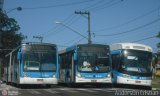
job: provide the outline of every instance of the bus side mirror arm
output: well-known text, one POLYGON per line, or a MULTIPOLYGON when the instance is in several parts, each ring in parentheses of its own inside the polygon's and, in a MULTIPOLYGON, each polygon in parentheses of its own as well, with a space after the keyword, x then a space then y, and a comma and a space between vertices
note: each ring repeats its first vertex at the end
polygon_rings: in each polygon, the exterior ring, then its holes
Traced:
POLYGON ((77 54, 76 53, 72 54, 74 55, 74 61, 77 61, 77 54))
POLYGON ((18 60, 20 60, 22 57, 21 53, 19 51, 17 55, 18 60))

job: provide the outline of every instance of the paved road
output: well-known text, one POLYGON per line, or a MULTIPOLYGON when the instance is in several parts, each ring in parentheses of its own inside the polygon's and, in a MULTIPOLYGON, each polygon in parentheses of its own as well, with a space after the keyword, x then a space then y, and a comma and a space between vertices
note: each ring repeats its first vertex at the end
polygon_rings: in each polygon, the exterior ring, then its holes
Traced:
POLYGON ((1 93, 6 94, 7 91, 8 95, 9 96, 131 96, 129 95, 135 96, 139 95, 140 96, 140 95, 147 96, 160 96, 160 91, 158 92, 159 91, 143 90, 132 89, 120 88, 86 88, 88 87, 84 88, 70 88, 62 86, 55 87, 49 88, 30 88, 22 89, 7 85, 3 85, 2 87, 1 85, 0 92, 0 96, 4 96, 1 93))

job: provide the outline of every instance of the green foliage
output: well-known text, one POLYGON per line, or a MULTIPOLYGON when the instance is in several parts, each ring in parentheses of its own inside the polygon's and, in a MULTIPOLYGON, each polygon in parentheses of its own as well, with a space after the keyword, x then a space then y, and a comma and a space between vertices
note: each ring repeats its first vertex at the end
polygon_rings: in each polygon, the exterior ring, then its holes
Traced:
MULTIPOLYGON (((16 20, 12 18, 9 18, 4 12, 0 11, 0 49, 2 49, 0 52, 0 54, 3 54, 3 56, 10 51, 11 50, 6 50, 8 49, 12 49, 16 47, 21 44, 21 42, 23 39, 23 35, 20 33, 18 33, 19 28, 20 29, 19 25, 18 25, 16 20)), ((0 55, 1 56, 2 58, 2 55, 0 55)))
MULTIPOLYGON (((159 38, 160 38, 160 31, 156 37, 159 38)), ((158 48, 160 48, 160 41, 157 45, 158 48)))
POLYGON ((14 32, 19 30, 20 29, 19 25, 18 25, 16 20, 12 18, 10 18, 5 14, 1 11, 0 14, 0 31, 3 32, 14 32))
POLYGON ((157 36, 159 39, 160 37, 160 31, 157 36))

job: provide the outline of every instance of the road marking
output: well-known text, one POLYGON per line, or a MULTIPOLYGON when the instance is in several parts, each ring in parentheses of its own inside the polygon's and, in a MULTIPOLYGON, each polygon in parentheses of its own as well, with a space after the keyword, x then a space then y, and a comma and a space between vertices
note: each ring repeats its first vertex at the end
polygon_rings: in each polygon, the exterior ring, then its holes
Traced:
POLYGON ((74 89, 68 88, 61 88, 58 90, 72 90, 74 89))
POLYGON ((95 92, 96 92, 96 91, 88 89, 76 89, 81 91, 92 92, 90 93, 95 92))
POLYGON ((41 93, 35 90, 31 90, 27 91, 30 92, 32 94, 41 94, 41 93))
POLYGON ((43 89, 46 91, 50 93, 56 94, 57 93, 61 93, 50 89, 43 89))
POLYGON ((100 89, 96 88, 98 89, 92 89, 96 91, 97 91, 110 92, 115 92, 115 90, 113 89, 100 89))
POLYGON ((105 89, 100 89, 96 88, 98 89, 91 89, 93 90, 100 91, 105 89))
POLYGON ((79 92, 75 90, 76 89, 70 88, 60 88, 59 90, 65 91, 73 93, 79 92))
POLYGON ((67 90, 67 92, 75 93, 79 91, 71 90, 67 90))

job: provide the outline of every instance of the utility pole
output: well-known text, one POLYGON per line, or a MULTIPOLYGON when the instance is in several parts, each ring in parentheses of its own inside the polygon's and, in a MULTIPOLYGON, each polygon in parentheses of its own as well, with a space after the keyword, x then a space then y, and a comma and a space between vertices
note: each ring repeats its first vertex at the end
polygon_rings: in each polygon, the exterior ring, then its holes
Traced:
POLYGON ((86 15, 87 15, 88 23, 88 44, 91 44, 92 43, 91 38, 90 25, 90 12, 88 11, 83 12, 79 11, 80 12, 75 11, 75 14, 79 14, 83 16, 86 15))
POLYGON ((42 44, 43 38, 42 36, 41 36, 33 36, 33 38, 35 38, 39 39, 42 44))
POLYGON ((0 11, 4 10, 3 9, 4 0, 0 0, 0 11))

